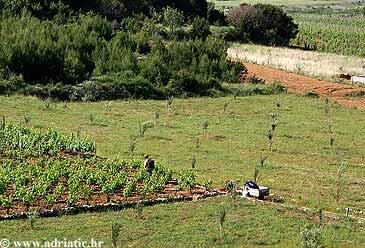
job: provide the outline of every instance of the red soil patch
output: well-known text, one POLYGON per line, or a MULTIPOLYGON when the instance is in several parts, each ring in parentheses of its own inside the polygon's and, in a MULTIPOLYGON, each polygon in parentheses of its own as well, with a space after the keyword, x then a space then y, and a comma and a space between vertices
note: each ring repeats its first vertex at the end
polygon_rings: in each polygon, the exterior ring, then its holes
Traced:
POLYGON ((260 78, 270 83, 272 83, 276 81, 280 81, 282 85, 288 88, 289 92, 297 93, 301 94, 311 92, 317 93, 321 97, 329 97, 339 104, 351 107, 356 107, 365 108, 365 98, 353 98, 349 95, 360 92, 365 92, 365 89, 359 87, 354 85, 335 83, 314 79, 309 77, 283 71, 276 69, 270 68, 256 64, 244 63, 248 70, 249 75, 255 75, 260 78))

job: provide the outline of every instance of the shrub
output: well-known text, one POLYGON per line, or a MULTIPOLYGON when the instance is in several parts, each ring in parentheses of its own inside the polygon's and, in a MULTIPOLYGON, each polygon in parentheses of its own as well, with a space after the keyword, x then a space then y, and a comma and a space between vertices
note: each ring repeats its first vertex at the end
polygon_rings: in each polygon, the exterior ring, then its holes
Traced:
POLYGON ((261 95, 269 95, 286 93, 288 91, 285 87, 278 83, 273 83, 275 84, 265 85, 250 85, 231 90, 230 91, 236 96, 242 96, 261 95))
POLYGON ((30 84, 46 84, 52 82, 62 82, 66 84, 73 84, 87 79, 94 69, 94 64, 92 60, 92 52, 100 41, 110 39, 112 31, 110 25, 107 21, 100 17, 92 15, 81 16, 73 22, 66 25, 58 25, 49 21, 41 21, 28 15, 24 15, 19 18, 1 18, 0 31, 1 47, 4 52, 0 57, 0 68, 7 68, 13 73, 19 75, 23 75, 25 81, 30 84))
POLYGON ((215 8, 215 6, 213 2, 209 2, 208 4, 207 11, 207 19, 211 25, 212 24, 213 24, 222 26, 227 24, 225 16, 223 12, 215 8))
POLYGON ((247 4, 243 4, 229 12, 229 20, 233 26, 235 26, 238 34, 241 39, 268 45, 274 45, 287 46, 291 38, 294 38, 298 32, 298 25, 294 23, 293 19, 289 16, 279 7, 267 4, 259 4, 253 5, 247 4))
POLYGON ((184 20, 184 16, 182 12, 178 10, 168 6, 163 11, 163 24, 169 28, 170 36, 172 38, 174 38, 176 36, 176 32, 178 28, 180 28, 183 24, 184 20))
POLYGON ((209 22, 205 19, 203 18, 197 17, 193 20, 192 24, 192 28, 190 32, 190 34, 191 38, 195 39, 199 38, 204 40, 208 37, 206 36, 211 35, 209 22))

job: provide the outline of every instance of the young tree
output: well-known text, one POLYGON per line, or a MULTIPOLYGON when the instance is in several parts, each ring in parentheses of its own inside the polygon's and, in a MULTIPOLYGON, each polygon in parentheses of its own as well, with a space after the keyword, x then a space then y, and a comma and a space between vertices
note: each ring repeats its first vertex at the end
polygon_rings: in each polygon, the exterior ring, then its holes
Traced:
POLYGON ((176 31, 179 28, 183 25, 184 21, 184 17, 183 12, 180 11, 174 8, 167 6, 169 7, 164 8, 163 15, 163 23, 168 27, 171 37, 175 37, 176 31))

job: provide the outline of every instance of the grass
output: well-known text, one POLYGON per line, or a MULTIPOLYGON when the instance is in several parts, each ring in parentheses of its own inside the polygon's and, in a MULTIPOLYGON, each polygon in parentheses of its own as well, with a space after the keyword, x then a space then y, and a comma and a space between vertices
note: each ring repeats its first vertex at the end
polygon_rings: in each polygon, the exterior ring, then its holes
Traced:
MULTIPOLYGON (((72 133, 95 138, 98 155, 110 157, 129 157, 130 136, 139 134, 138 122, 154 121, 156 111, 160 113, 159 126, 147 130, 143 139, 139 138, 136 144, 135 157, 141 159, 145 152, 174 170, 190 169, 192 156, 196 158, 196 169, 200 182, 211 178, 215 187, 222 187, 227 179, 244 180, 252 179, 255 170, 262 156, 270 153, 267 134, 271 126, 271 112, 277 113, 278 125, 275 132, 273 148, 264 168, 260 168, 260 183, 271 187, 271 192, 284 198, 284 204, 314 208, 323 208, 327 211, 343 213, 346 207, 364 210, 365 196, 364 133, 363 124, 365 120, 364 110, 351 109, 336 105, 331 108, 335 142, 334 149, 328 145, 327 119, 324 113, 325 103, 320 99, 288 95, 262 96, 211 98, 175 99, 168 114, 166 101, 124 101, 89 103, 52 103, 47 108, 47 103, 31 97, 13 96, 0 98, 2 115, 14 122, 24 122, 24 114, 30 117, 28 125, 41 128, 54 127, 67 134, 72 133), (338 165, 346 160, 347 166, 342 179, 343 183, 340 200, 336 204, 336 186, 338 165), (209 125, 205 136, 201 125, 207 120, 209 125), (200 139, 199 151, 196 155, 196 137, 200 139), (90 123, 90 115, 94 116, 90 123)), ((132 246, 151 243, 151 247, 172 246, 176 242, 182 246, 188 239, 191 243, 186 246, 197 247, 224 246, 228 247, 245 245, 252 246, 260 244, 281 247, 295 246, 298 242, 299 228, 307 222, 303 216, 286 216, 288 211, 278 212, 275 208, 258 206, 237 208, 225 223, 226 241, 220 244, 217 205, 224 200, 218 199, 195 203, 159 206, 144 209, 147 215, 145 222, 131 220, 127 212, 92 214, 39 220, 39 231, 26 231, 24 221, 13 221, 1 222, 0 235, 13 238, 17 237, 20 229, 24 238, 87 237, 95 236, 106 240, 110 238, 111 221, 120 220, 125 227, 126 242, 132 246), (258 231, 250 234, 245 230, 252 224, 258 231), (265 214, 254 214, 251 218, 248 214, 261 212, 265 214)), ((356 236, 364 233, 364 228, 360 227, 352 232, 328 225, 329 235, 336 238, 334 242, 339 243, 338 239, 354 242, 356 236)))
POLYGON ((236 57, 236 56, 244 61, 267 66, 274 68, 296 73, 303 74, 312 77, 338 82, 340 81, 339 74, 362 75, 364 70, 365 63, 365 59, 360 57, 338 55, 334 54, 323 53, 312 51, 306 51, 297 49, 273 47, 247 44, 234 44, 231 49, 231 56, 236 57))
MULTIPOLYGON (((278 208, 271 208, 242 200, 236 200, 234 204, 229 198, 218 198, 193 202, 149 207, 144 209, 142 217, 138 217, 133 209, 117 212, 82 214, 75 216, 66 216, 58 218, 40 219, 35 221, 33 230, 30 229, 29 220, 1 222, 0 236, 13 240, 55 240, 75 240, 79 239, 89 241, 92 236, 94 240, 105 242, 105 247, 111 247, 111 224, 119 223, 121 229, 117 244, 121 247, 256 247, 260 246, 279 247, 298 247, 301 240, 301 231, 309 224, 313 222, 310 216, 290 210, 285 210, 278 208), (224 206, 228 209, 224 224, 225 228, 225 235, 223 239, 219 230, 219 211, 224 206)), ((322 230, 326 247, 333 247, 339 245, 346 247, 360 247, 365 241, 363 233, 352 231, 356 225, 346 222, 341 224, 331 225, 325 225, 322 230)))

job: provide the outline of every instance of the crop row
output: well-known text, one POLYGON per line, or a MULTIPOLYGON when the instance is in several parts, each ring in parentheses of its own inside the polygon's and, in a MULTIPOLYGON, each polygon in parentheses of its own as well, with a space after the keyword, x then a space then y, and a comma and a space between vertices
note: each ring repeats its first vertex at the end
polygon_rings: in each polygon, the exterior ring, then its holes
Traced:
POLYGON ((94 141, 82 139, 76 137, 63 135, 51 128, 44 132, 40 130, 28 128, 19 125, 7 124, 3 120, 0 126, 0 152, 13 157, 25 156, 26 157, 32 156, 33 157, 40 157, 44 155, 49 155, 53 156, 57 154, 62 150, 67 150, 75 152, 88 153, 95 153, 96 146, 94 141))
POLYGON ((42 158, 32 162, 23 161, 19 161, 7 158, 0 158, 0 205, 5 208, 12 208, 13 204, 20 203, 24 205, 27 209, 34 204, 39 204, 39 201, 46 205, 52 205, 58 203, 65 203, 70 206, 75 205, 78 201, 83 200, 87 201, 96 193, 101 193, 107 197, 109 202, 112 195, 118 193, 125 197, 129 197, 135 194, 147 195, 153 192, 158 192, 164 189, 167 181, 171 179, 171 171, 157 163, 153 176, 149 177, 144 169, 141 161, 107 160, 99 159, 94 157, 86 159, 77 158, 74 160, 62 158, 42 158))
MULTIPOLYGON (((163 191, 167 183, 172 177, 172 171, 157 162, 152 176, 149 176, 144 167, 142 161, 134 160, 129 161, 120 159, 110 160, 98 157, 94 153, 87 156, 76 156, 61 154, 60 150, 68 149, 79 152, 93 152, 95 148, 94 142, 61 135, 56 130, 41 131, 14 125, 1 125, 0 135, 0 208, 9 210, 19 205, 25 207, 27 212, 31 206, 52 206, 59 203, 71 206, 77 205, 81 201, 88 202, 98 197, 104 197, 109 203, 114 195, 125 198, 135 195, 144 196, 163 191)), ((196 183, 196 175, 191 171, 180 172, 178 189, 193 188, 196 183)))
POLYGON ((291 41, 291 44, 297 46, 308 49, 352 56, 365 56, 365 19, 359 16, 339 15, 327 15, 305 14, 294 16, 299 26, 299 32, 296 38, 291 41))

